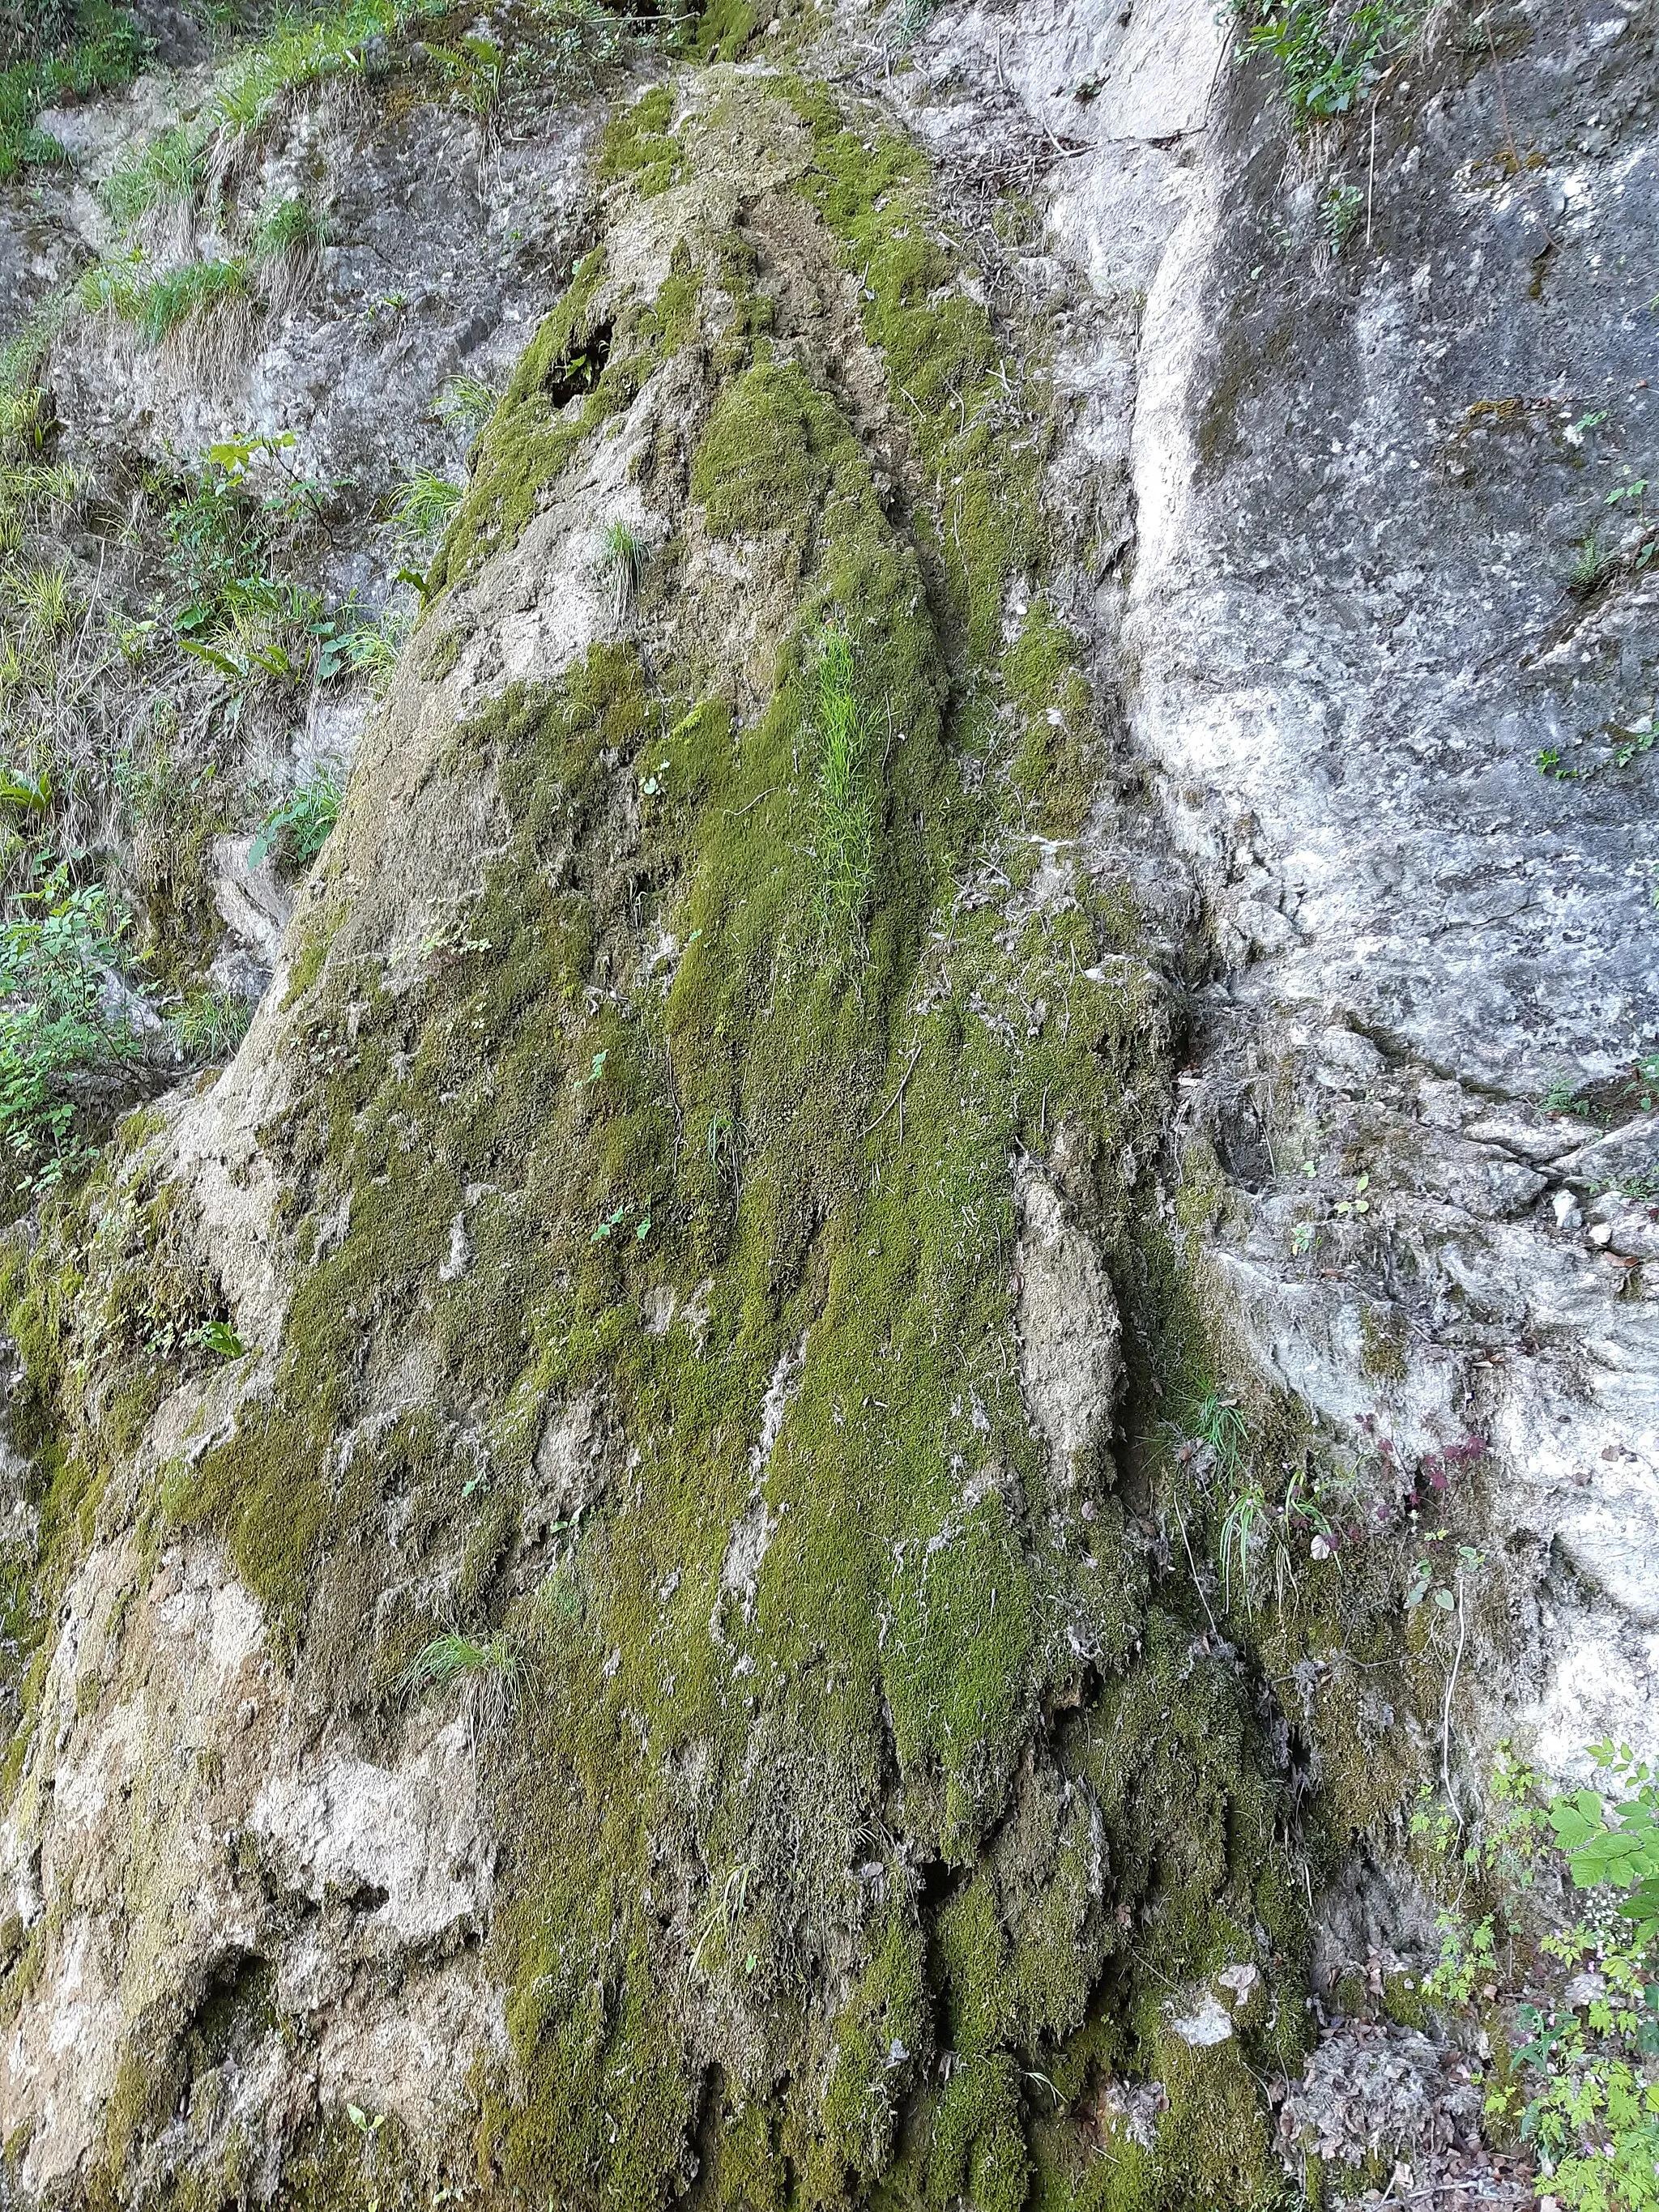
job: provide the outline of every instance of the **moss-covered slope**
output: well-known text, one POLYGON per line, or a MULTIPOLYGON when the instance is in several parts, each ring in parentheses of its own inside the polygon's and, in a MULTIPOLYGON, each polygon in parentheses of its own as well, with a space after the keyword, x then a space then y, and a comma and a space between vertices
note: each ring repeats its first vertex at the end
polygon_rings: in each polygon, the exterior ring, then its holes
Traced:
MULTIPOLYGON (((444 2173, 489 2202, 649 2207, 693 2188, 706 2205, 1243 2206, 1276 2196, 1259 2063, 1300 2048, 1303 1895, 1242 1668, 1182 1582, 1140 1484, 1139 1451, 1200 1358, 1155 1182, 1179 1025, 1173 979, 1122 884, 1074 864, 1107 730, 1053 602, 1039 492, 1046 405, 1041 368, 976 302, 913 149, 817 88, 715 69, 649 93, 611 131, 603 229, 483 431, 408 663, 290 940, 289 966, 224 1091, 131 1139, 9 1270, 11 1325, 29 1360, 34 1428, 82 1513, 54 1510, 51 1576, 135 1524, 159 1547, 217 1541, 259 1607, 285 1680, 283 1739, 395 1765, 434 1704, 465 1712, 495 1856, 483 1969, 502 1996, 501 2039, 478 2033, 465 2132, 394 2130, 369 2162, 382 2203, 444 2173), (1056 1325, 1026 1280, 1034 1189, 1103 1262, 1123 1316, 1127 1376, 1084 1446, 1062 1451, 1030 1404, 1033 1340, 1056 1325), (221 1304, 252 1347, 231 1365, 132 1356, 91 1261, 100 1237, 190 1321, 221 1304), (256 1300, 202 1196, 203 1116, 237 1115, 275 1199, 262 1230, 281 1294, 256 1300), (1150 2144, 1113 2120, 1102 2081, 1158 2075, 1170 2110, 1150 2144), (1234 2015, 1222 2040, 1179 2032, 1202 2005, 1234 2015), (509 681, 514 622, 543 640, 509 681)), ((231 2188, 234 2173, 159 2160, 167 2110, 142 2094, 108 2107, 99 2187, 231 2188)), ((309 2119, 270 2101, 263 2147, 296 2192, 359 2188, 362 2148, 327 2102, 309 2119)), ((125 2080, 159 2069, 187 2112, 205 2047, 183 1974, 171 2010, 129 2008, 125 2080)), ((51 1757, 37 1672, 13 1765, 27 1796, 51 1757)), ((282 1976, 261 2002, 297 2069, 316 2025, 284 2013, 282 1976)), ((274 1906, 255 1948, 283 1955, 274 1906)))

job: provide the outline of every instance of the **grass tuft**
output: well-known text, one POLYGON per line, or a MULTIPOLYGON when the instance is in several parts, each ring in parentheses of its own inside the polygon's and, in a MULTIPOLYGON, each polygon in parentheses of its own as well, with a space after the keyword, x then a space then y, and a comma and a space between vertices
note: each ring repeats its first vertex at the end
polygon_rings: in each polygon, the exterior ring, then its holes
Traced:
POLYGON ((407 544, 418 544, 429 540, 443 528, 465 496, 464 489, 428 469, 416 467, 406 477, 392 507, 391 519, 399 538, 407 544))
POLYGON ((624 520, 617 517, 606 526, 602 534, 601 573, 609 579, 612 586, 615 616, 619 622, 627 616, 642 577, 645 562, 645 548, 638 533, 624 520))
POLYGON ((204 179, 204 143, 185 125, 174 125, 164 131, 139 152, 123 160, 105 183, 100 196, 110 218, 122 235, 129 237, 151 212, 161 207, 189 210, 196 203, 204 179))
POLYGON ((82 305, 89 313, 108 312, 135 328, 144 344, 158 345, 187 323, 246 300, 250 289, 246 261, 236 258, 191 262, 146 277, 140 259, 99 264, 86 272, 77 289, 82 305))

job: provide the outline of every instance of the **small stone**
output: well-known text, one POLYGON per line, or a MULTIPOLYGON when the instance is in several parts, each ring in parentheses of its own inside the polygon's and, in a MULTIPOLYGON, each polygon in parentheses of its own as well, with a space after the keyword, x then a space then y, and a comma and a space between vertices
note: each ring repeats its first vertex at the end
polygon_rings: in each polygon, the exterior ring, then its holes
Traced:
POLYGON ((1613 1233, 1609 1224, 1603 1222, 1594 1224, 1588 1232, 1589 1243, 1599 1249, 1605 1249, 1610 1243, 1613 1233))

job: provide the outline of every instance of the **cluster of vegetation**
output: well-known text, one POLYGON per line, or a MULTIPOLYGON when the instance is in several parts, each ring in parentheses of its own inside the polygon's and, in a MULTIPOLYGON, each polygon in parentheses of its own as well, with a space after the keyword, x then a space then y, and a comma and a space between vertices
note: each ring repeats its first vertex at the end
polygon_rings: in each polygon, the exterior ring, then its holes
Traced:
MULTIPOLYGON (((1233 11, 1243 29, 1242 51, 1246 54, 1266 54, 1278 63, 1292 113, 1304 124, 1346 116, 1375 96, 1389 64, 1404 50, 1426 18, 1426 0, 1232 0, 1233 11)), ((1352 217, 1345 201, 1338 213, 1351 227, 1352 217)))
POLYGON ((1422 1985, 1425 1996, 1485 2030, 1495 2055, 1486 2079, 1486 2113, 1498 2133, 1530 2146, 1540 2162, 1541 2191, 1569 2212, 1653 2212, 1659 2204, 1659 1778, 1626 1747, 1604 1742, 1590 1749, 1603 1786, 1550 1796, 1522 1764, 1504 1755, 1492 1778, 1493 1815, 1464 1840, 1462 1819, 1426 1796, 1413 1823, 1449 1893, 1439 1916, 1441 1958, 1422 1985), (1563 1892, 1585 1896, 1577 1917, 1552 1908, 1563 1892))
POLYGON ((258 866, 270 855, 295 870, 303 869, 317 858, 337 822, 344 792, 344 780, 336 767, 320 762, 298 781, 293 790, 264 816, 249 852, 250 863, 258 866))
POLYGON ((0 928, 0 1142, 15 1174, 33 1188, 58 1181, 90 1156, 82 1109, 90 1091, 143 1055, 143 1043, 127 1013, 116 981, 126 923, 100 884, 74 884, 61 866, 37 888, 15 894, 0 928))
POLYGON ((128 82, 144 64, 149 43, 132 9, 108 0, 82 0, 72 15, 52 8, 48 2, 38 9, 27 9, 11 42, 15 52, 0 46, 0 184, 15 180, 29 164, 57 164, 67 161, 64 147, 38 127, 43 109, 128 82))
MULTIPOLYGON (((298 686, 355 674, 381 682, 394 663, 403 624, 334 609, 283 574, 322 520, 329 490, 293 470, 291 434, 229 440, 188 466, 150 471, 137 515, 151 559, 158 555, 167 587, 137 612, 121 599, 120 574, 91 575, 58 552, 58 518, 82 495, 78 477, 54 457, 58 434, 40 386, 40 362, 55 325, 50 311, 0 358, 0 914, 10 933, 4 1008, 7 1074, 0 1133, 18 1182, 33 1185, 83 1166, 124 1084, 130 1089, 167 1035, 186 1061, 225 1057, 246 1026, 247 1003, 200 980, 219 926, 205 872, 209 842, 248 807, 223 750, 247 708, 267 702, 281 714, 298 686), (193 663, 222 680, 227 693, 208 750, 184 746, 173 696, 193 663), (134 1018, 147 999, 166 1024, 134 1018)), ((338 809, 339 781, 331 771, 307 780, 269 818, 266 841, 285 866, 306 866, 338 809)))

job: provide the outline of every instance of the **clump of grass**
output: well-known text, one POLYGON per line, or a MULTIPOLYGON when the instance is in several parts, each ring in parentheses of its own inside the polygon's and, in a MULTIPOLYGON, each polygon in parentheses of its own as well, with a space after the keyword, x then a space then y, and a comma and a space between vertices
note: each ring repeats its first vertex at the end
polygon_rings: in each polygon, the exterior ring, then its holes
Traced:
POLYGON ((123 236, 130 236, 151 212, 161 207, 187 210, 195 204, 204 179, 204 141, 185 125, 169 126, 136 155, 122 161, 106 182, 100 194, 107 214, 123 236))
POLYGON ((31 634, 43 644, 52 645, 67 636, 81 613, 74 596, 67 565, 59 563, 35 568, 9 578, 10 594, 31 634))
POLYGON ((240 993, 210 986, 186 999, 169 1022, 182 1055, 188 1060, 213 1063, 228 1060, 234 1053, 252 1019, 253 1003, 240 993))
POLYGON ((416 17, 443 14, 445 0, 343 0, 343 3, 301 14, 283 12, 263 42, 246 49, 218 78, 210 108, 217 138, 216 156, 222 167, 266 125, 283 105, 322 85, 368 73, 384 42, 397 36, 416 17))
POLYGON ((464 489, 427 468, 416 468, 406 477, 393 505, 391 519, 398 538, 407 544, 417 544, 430 539, 445 526, 464 496, 464 489))
POLYGON ((262 268, 286 256, 316 258, 327 240, 327 222, 299 192, 291 192, 266 209, 258 221, 254 238, 254 259, 262 268))
POLYGON ((451 379, 443 387, 434 404, 434 411, 446 425, 459 425, 469 435, 476 434, 495 408, 497 395, 488 383, 474 374, 464 374, 451 379))
POLYGON ((643 574, 646 550, 638 532, 624 520, 617 517, 606 525, 602 534, 600 571, 611 582, 614 611, 618 622, 627 616, 643 574))
POLYGON ((1196 1404, 1192 1419, 1198 1438, 1209 1448, 1215 1467, 1231 1479, 1240 1468, 1248 1441, 1248 1428, 1243 1414, 1234 1401, 1210 1390, 1196 1404))
POLYGON ((474 1735, 480 1719, 492 1731, 501 1729, 515 1706, 522 1683, 523 1664, 509 1638, 501 1631, 479 1642, 452 1630, 439 1635, 428 1644, 404 1670, 400 1685, 410 1695, 417 1696, 428 1688, 446 1689, 458 1683, 462 1686, 474 1735))
POLYGON ((815 706, 817 744, 814 834, 821 917, 826 939, 847 946, 860 946, 871 892, 873 865, 874 814, 866 777, 867 724, 857 691, 852 646, 842 632, 826 631, 820 643, 815 706))
POLYGON ((136 320, 140 336, 147 344, 159 344, 187 321, 211 314, 246 298, 249 287, 246 263, 239 258, 194 262, 158 275, 143 289, 136 320))
POLYGON ((108 312, 135 328, 144 344, 158 345, 187 323, 246 301, 249 291, 248 264, 240 258, 192 262, 145 277, 140 260, 99 264, 85 273, 78 288, 79 297, 88 313, 108 312))
POLYGON ((252 258, 267 285, 273 304, 280 307, 290 303, 311 283, 319 270, 328 234, 325 218, 298 192, 291 192, 268 207, 260 216, 254 235, 252 258))

